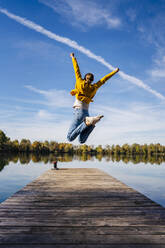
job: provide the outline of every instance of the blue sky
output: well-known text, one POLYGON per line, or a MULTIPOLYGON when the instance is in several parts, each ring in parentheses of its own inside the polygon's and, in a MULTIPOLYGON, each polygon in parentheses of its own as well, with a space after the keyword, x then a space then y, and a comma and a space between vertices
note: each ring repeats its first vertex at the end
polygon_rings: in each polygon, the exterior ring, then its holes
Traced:
POLYGON ((82 75, 91 71, 95 76, 95 82, 114 68, 119 67, 121 72, 111 78, 107 83, 100 88, 90 106, 90 115, 104 114, 104 118, 100 121, 88 140, 87 144, 101 145, 143 143, 160 143, 165 145, 165 89, 164 85, 165 77, 165 14, 165 0, 108 0, 30 0, 26 1, 14 0, 0 0, 0 29, 1 33, 0 44, 0 73, 1 77, 0 90, 0 128, 12 139, 28 138, 32 141, 37 140, 55 140, 59 142, 67 142, 66 135, 73 116, 72 106, 75 99, 68 93, 74 88, 75 80, 71 59, 68 55, 73 51, 79 63, 82 75))

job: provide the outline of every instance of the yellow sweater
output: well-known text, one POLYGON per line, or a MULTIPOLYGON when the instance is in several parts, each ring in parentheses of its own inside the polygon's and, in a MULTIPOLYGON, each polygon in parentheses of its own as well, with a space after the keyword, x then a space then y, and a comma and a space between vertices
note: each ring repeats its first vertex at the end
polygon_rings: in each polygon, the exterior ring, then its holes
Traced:
POLYGON ((73 97, 75 95, 77 99, 88 104, 91 102, 93 102, 92 98, 94 97, 99 87, 103 85, 106 81, 114 75, 117 71, 113 71, 102 78, 96 83, 92 84, 88 83, 86 83, 84 79, 82 79, 79 67, 77 61, 75 57, 73 57, 72 60, 75 73, 76 80, 75 89, 74 89, 70 92, 73 97))

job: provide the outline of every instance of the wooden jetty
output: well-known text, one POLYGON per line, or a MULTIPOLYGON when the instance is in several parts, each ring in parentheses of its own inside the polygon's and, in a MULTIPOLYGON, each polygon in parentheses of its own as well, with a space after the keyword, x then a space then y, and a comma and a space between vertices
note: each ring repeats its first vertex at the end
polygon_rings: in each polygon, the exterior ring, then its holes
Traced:
POLYGON ((49 170, 2 203, 0 205, 0 247, 11 248, 72 248, 165 248, 165 209, 138 192, 100 170, 96 169, 83 168, 81 169, 71 169, 49 170))

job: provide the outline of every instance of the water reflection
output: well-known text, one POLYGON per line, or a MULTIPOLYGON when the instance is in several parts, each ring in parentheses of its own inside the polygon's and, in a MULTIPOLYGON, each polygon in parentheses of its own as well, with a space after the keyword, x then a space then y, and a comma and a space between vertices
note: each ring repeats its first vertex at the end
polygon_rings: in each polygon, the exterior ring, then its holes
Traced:
POLYGON ((57 165, 58 169, 65 168, 97 168, 102 170, 140 192, 148 197, 153 200, 165 206, 165 198, 164 194, 165 182, 164 178, 165 174, 165 156, 149 156, 151 157, 137 155, 132 157, 123 155, 119 156, 120 155, 103 156, 98 153, 97 156, 92 156, 83 152, 80 156, 75 155, 73 156, 67 153, 60 153, 55 155, 52 153, 48 155, 36 154, 28 153, 12 154, 7 154, 0 154, 0 183, 1 187, 0 194, 0 203, 23 187, 28 183, 34 180, 48 169, 56 169, 54 166, 54 162, 57 161, 57 165))
POLYGON ((2 171, 5 166, 9 164, 9 162, 24 164, 29 164, 31 160, 34 163, 43 162, 44 164, 51 163, 56 160, 60 162, 70 162, 74 160, 83 161, 94 161, 96 158, 98 161, 102 161, 103 157, 106 162, 112 161, 110 162, 121 162, 121 161, 126 164, 130 162, 134 164, 137 164, 142 162, 146 164, 148 163, 153 164, 161 165, 164 161, 165 163, 165 156, 157 155, 153 156, 139 155, 128 156, 124 155, 109 155, 103 156, 102 154, 98 154, 95 156, 93 156, 89 154, 83 153, 80 155, 72 155, 67 153, 55 154, 57 155, 52 154, 44 155, 36 153, 20 153, 18 154, 9 153, 5 154, 0 154, 0 171, 2 171))

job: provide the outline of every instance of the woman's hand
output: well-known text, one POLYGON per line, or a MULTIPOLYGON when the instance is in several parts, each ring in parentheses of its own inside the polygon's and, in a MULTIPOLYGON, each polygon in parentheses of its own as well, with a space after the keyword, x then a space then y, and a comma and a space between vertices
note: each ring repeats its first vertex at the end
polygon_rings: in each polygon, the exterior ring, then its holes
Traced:
POLYGON ((70 56, 72 59, 74 57, 74 53, 71 53, 70 56))

